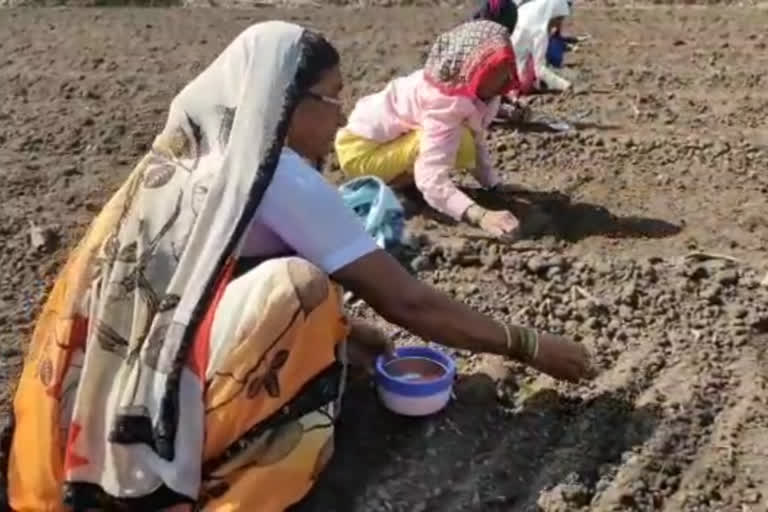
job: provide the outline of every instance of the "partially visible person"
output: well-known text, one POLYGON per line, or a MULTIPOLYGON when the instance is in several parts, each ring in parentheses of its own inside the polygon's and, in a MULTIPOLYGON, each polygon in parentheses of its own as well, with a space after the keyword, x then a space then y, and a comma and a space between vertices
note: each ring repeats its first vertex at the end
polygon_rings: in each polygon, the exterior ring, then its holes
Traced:
MULTIPOLYGON (((472 18, 476 20, 486 20, 501 24, 507 28, 511 34, 514 32, 518 18, 518 5, 512 0, 481 0, 479 7, 473 13, 472 18)), ((502 96, 497 114, 499 118, 511 123, 522 123, 529 119, 531 111, 519 98, 520 92, 514 90, 511 94, 502 96)))
POLYGON ((481 0, 480 4, 474 11, 472 15, 472 20, 487 20, 496 22, 504 26, 509 30, 510 34, 514 32, 518 17, 518 8, 516 4, 513 0, 481 0))
POLYGON ((333 453, 333 433, 348 370, 369 366, 372 358, 391 349, 391 342, 375 329, 344 314, 341 289, 351 290, 382 316, 420 336, 457 348, 506 355, 563 380, 576 381, 591 375, 587 350, 566 338, 494 320, 415 279, 365 232, 362 223, 315 167, 328 152, 343 117, 338 98, 343 85, 337 50, 320 35, 288 22, 262 22, 247 29, 173 99, 166 124, 146 155, 98 216, 61 271, 37 321, 13 405, 15 429, 0 445, 6 507, 17 512, 52 512, 110 510, 280 512, 306 495, 333 453))
MULTIPOLYGON (((547 61, 553 68, 559 68, 563 66, 565 54, 573 49, 583 38, 581 38, 565 34, 564 31, 563 21, 562 20, 554 26, 551 33, 547 51, 547 61)), ((569 10, 572 14, 573 8, 573 4, 572 0, 567 0, 569 10)))
POLYGON ((349 177, 375 175, 394 188, 414 183, 430 206, 458 221, 463 220, 480 227, 492 235, 514 237, 519 235, 519 221, 510 211, 490 211, 477 204, 457 187, 451 175, 458 170, 469 170, 483 187, 492 188, 501 182, 493 169, 485 141, 486 129, 497 113, 501 96, 517 88, 514 53, 509 40, 510 33, 503 25, 484 20, 465 23, 439 36, 431 49, 424 67, 407 76, 394 79, 382 90, 358 100, 345 127, 339 131, 334 145, 341 169, 349 177))
POLYGON ((547 59, 551 36, 561 30, 564 19, 570 15, 570 5, 568 0, 529 0, 518 7, 518 21, 512 36, 512 41, 516 55, 517 69, 520 79, 520 87, 513 96, 529 94, 537 90, 545 89, 559 91, 563 91, 571 88, 571 83, 556 73, 547 59))

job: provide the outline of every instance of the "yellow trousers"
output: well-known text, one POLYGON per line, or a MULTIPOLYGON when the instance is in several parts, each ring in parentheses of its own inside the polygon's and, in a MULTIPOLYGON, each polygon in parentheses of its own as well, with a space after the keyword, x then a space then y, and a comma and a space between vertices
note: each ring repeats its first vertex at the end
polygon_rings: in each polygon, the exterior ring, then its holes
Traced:
MULTIPOLYGON (((388 142, 381 143, 361 137, 342 128, 337 134, 335 141, 335 149, 340 166, 345 175, 352 178, 368 175, 373 175, 388 183, 406 173, 412 173, 414 164, 419 154, 421 130, 415 130, 388 142)), ((464 127, 456 157, 455 168, 460 169, 474 169, 476 165, 476 149, 474 135, 469 128, 464 127)))

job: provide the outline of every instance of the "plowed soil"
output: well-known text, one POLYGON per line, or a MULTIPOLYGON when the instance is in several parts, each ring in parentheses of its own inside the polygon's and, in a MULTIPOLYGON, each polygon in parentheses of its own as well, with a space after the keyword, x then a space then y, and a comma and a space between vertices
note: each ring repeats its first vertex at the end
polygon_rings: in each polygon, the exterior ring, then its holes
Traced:
MULTIPOLYGON (((419 276, 491 315, 572 335, 592 349, 601 373, 593 383, 565 386, 512 365, 504 382, 492 383, 489 359, 457 353, 463 373, 454 401, 445 412, 426 420, 406 420, 385 412, 365 385, 349 393, 331 468, 301 509, 323 511, 628 511, 768 511, 768 406, 766 402, 768 327, 768 285, 760 285, 768 269, 768 93, 767 10, 719 6, 623 8, 577 6, 570 31, 593 36, 567 57, 568 72, 576 76, 576 90, 563 96, 539 95, 532 104, 536 112, 572 121, 577 129, 565 134, 549 133, 534 125, 521 129, 499 126, 491 133, 495 159, 507 182, 523 187, 504 201, 524 218, 528 239, 514 245, 500 244, 471 229, 450 224, 412 197, 404 197, 415 247, 405 259, 419 276)), ((66 252, 162 127, 169 100, 246 25, 267 18, 291 19, 324 31, 343 52, 347 102, 419 66, 433 37, 462 18, 461 10, 447 7, 385 8, 304 7, 284 10, 168 9, 70 9, 0 10, 0 307, 0 383, 5 411, 35 314, 66 252), (44 231, 44 244, 34 248, 30 242, 30 222, 44 231)), ((411 335, 389 325, 399 342, 413 342, 411 335)), ((352 309, 368 317, 372 312, 357 303, 352 309)), ((329 179, 341 179, 331 164, 329 179)))

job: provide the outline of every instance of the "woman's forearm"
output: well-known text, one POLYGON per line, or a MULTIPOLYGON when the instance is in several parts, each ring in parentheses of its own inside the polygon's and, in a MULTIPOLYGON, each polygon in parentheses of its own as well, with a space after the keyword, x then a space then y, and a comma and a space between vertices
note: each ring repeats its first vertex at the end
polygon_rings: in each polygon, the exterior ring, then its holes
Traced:
POLYGON ((421 283, 420 299, 411 303, 405 301, 395 314, 395 318, 389 319, 425 339, 455 348, 503 355, 523 361, 529 361, 536 348, 529 343, 536 343, 530 337, 532 330, 516 326, 508 326, 473 310, 464 304, 451 298, 442 292, 421 283))
POLYGON ((382 250, 378 250, 339 270, 333 277, 345 287, 355 292, 386 320, 401 326, 424 339, 460 349, 506 355, 522 361, 529 361, 536 343, 535 331, 521 327, 511 326, 508 330, 502 323, 475 311, 438 290, 410 276, 394 258, 382 250))

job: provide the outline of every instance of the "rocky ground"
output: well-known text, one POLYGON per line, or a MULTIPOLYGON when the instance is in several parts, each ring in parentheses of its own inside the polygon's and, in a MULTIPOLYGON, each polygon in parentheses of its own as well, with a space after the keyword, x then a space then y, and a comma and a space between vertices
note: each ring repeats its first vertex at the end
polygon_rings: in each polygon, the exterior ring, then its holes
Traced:
MULTIPOLYGON (((457 353, 463 373, 454 403, 441 415, 422 421, 405 420, 386 413, 364 386, 350 394, 334 460, 322 483, 299 509, 330 511, 589 511, 632 510, 761 512, 768 510, 768 405, 766 401, 768 326, 768 283, 761 284, 768 268, 768 147, 766 78, 768 12, 750 7, 656 8, 577 7, 572 31, 593 36, 566 60, 579 85, 568 95, 536 97, 534 110, 573 121, 578 129, 566 135, 498 127, 491 133, 495 159, 507 182, 525 187, 504 202, 524 218, 529 238, 514 245, 500 244, 471 229, 451 225, 412 198, 404 197, 415 247, 407 259, 417 275, 491 315, 573 335, 593 351, 601 373, 595 381, 581 386, 563 385, 515 367, 499 385, 482 372, 501 375, 489 360, 457 353)), ((336 42, 344 57, 348 101, 419 65, 432 37, 461 18, 461 10, 444 8, 305 8, 288 10, 94 10, 60 9, 0 11, 0 262, 0 397, 5 408, 37 308, 67 250, 161 128, 169 100, 242 28, 259 19, 285 17, 320 29, 336 42)), ((414 342, 408 334, 389 326, 399 342, 414 342)), ((357 314, 372 315, 363 305, 356 304, 357 314)))

